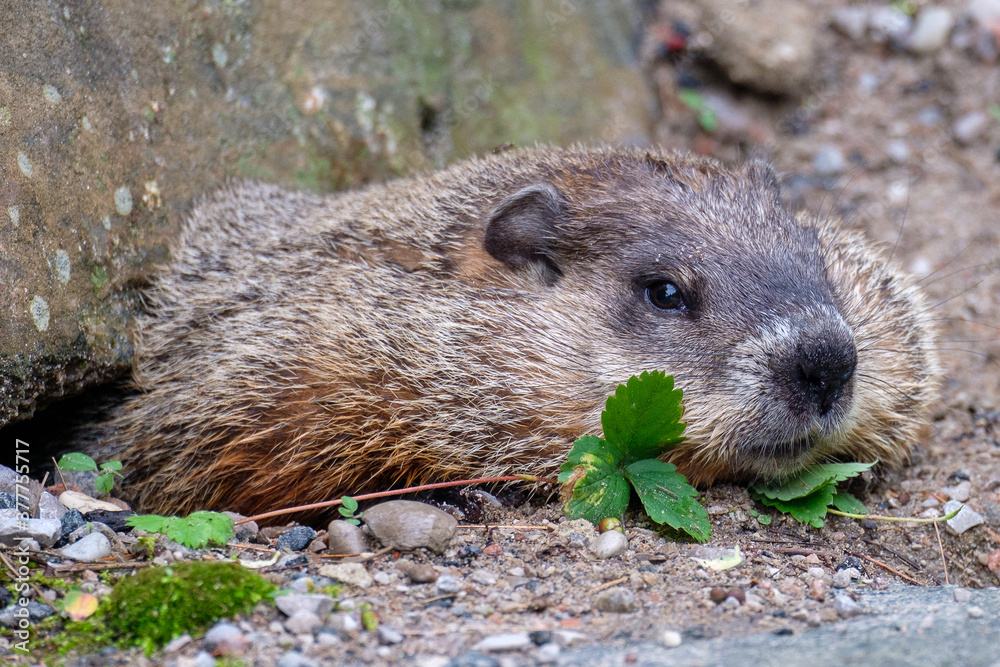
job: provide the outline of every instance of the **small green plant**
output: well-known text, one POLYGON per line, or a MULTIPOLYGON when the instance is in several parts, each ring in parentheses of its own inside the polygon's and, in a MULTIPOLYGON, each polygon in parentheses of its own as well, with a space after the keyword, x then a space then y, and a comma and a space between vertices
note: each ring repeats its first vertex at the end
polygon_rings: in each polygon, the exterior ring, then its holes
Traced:
POLYGON ((165 517, 157 515, 134 515, 128 519, 128 525, 148 532, 160 533, 172 540, 191 548, 201 548, 209 543, 224 544, 234 536, 234 524, 233 519, 222 513, 207 511, 197 511, 184 518, 176 517, 165 517))
POLYGON ((681 442, 685 425, 679 422, 683 411, 681 405, 682 391, 674 388, 673 378, 658 370, 632 377, 609 397, 601 417, 604 439, 589 435, 577 439, 557 479, 573 490, 564 510, 571 518, 585 518, 596 525, 607 517, 621 517, 631 498, 630 485, 636 492, 651 520, 685 532, 697 540, 704 541, 710 537, 710 524, 706 510, 697 500, 698 492, 674 466, 657 458, 681 442))
POLYGON ((713 109, 708 105, 703 96, 699 91, 689 88, 685 88, 680 91, 678 95, 680 100, 688 107, 696 113, 699 124, 704 131, 710 134, 715 132, 718 127, 718 119, 713 109))
POLYGON ((338 507, 338 511, 345 521, 356 526, 360 525, 360 520, 364 513, 357 513, 358 507, 358 502, 352 497, 344 495, 341 499, 342 505, 338 507))
POLYGON ((763 504, 774 507, 800 521, 820 529, 824 524, 824 518, 831 507, 848 514, 867 514, 867 510, 858 499, 844 491, 836 488, 838 483, 856 476, 872 467, 877 462, 862 463, 819 464, 809 467, 783 482, 774 484, 759 484, 752 487, 751 494, 763 504))
POLYGON ((232 563, 220 562, 186 562, 167 567, 148 568, 118 582, 102 609, 102 615, 109 629, 128 642, 143 647, 148 654, 184 633, 197 634, 216 621, 249 611, 260 601, 273 598, 277 588, 259 575, 232 563))
POLYGON ((113 488, 115 476, 124 477, 120 472, 122 465, 120 461, 111 461, 98 465, 92 457, 82 453, 76 452, 63 455, 56 464, 59 469, 70 471, 91 471, 100 473, 94 482, 96 489, 100 495, 108 495, 113 488))

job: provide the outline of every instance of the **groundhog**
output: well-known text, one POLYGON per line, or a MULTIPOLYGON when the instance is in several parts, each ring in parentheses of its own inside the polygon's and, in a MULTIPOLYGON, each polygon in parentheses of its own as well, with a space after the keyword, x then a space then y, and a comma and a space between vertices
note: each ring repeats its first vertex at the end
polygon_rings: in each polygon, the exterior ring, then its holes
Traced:
POLYGON ((124 463, 125 495, 139 510, 179 515, 198 509, 234 510, 243 514, 417 483, 519 473, 554 475, 577 436, 601 433, 600 412, 616 385, 645 370, 665 370, 682 390, 687 439, 667 456, 693 484, 781 477, 812 463, 834 459, 901 463, 919 436, 939 371, 924 297, 882 250, 833 221, 785 211, 773 168, 756 160, 732 169, 711 159, 669 152, 610 148, 570 150, 541 147, 468 160, 441 172, 327 197, 256 183, 234 183, 195 207, 172 249, 172 262, 156 277, 136 335, 135 394, 121 406, 93 452, 124 463))

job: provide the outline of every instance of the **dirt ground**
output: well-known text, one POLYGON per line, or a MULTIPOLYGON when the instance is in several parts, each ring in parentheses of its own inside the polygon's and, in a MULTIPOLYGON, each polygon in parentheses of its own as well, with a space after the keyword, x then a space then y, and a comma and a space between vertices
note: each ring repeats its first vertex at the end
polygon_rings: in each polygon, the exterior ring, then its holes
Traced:
MULTIPOLYGON (((474 520, 494 527, 460 529, 455 547, 443 556, 421 553, 410 556, 464 582, 458 595, 439 597, 433 584, 412 584, 397 570, 398 554, 381 554, 367 564, 377 583, 371 588, 345 590, 345 611, 370 603, 382 622, 402 633, 402 643, 380 641, 374 633, 350 632, 328 646, 302 640, 273 627, 279 613, 264 609, 243 619, 243 628, 255 644, 246 661, 263 665, 291 647, 325 664, 444 664, 441 659, 463 655, 482 637, 508 632, 579 632, 586 641, 625 646, 641 640, 666 641, 664 632, 677 631, 685 642, 712 636, 758 632, 792 633, 839 618, 830 578, 842 563, 862 569, 862 585, 878 590, 893 582, 927 585, 950 583, 975 588, 999 586, 1000 576, 986 567, 989 554, 1000 548, 1000 269, 1000 119, 994 119, 975 141, 965 146, 952 138, 953 123, 970 110, 984 110, 1000 102, 1000 67, 948 45, 935 55, 916 57, 887 46, 859 45, 829 28, 818 29, 820 61, 811 93, 795 103, 763 97, 723 84, 719 74, 696 59, 650 58, 646 65, 660 95, 661 111, 655 138, 666 145, 736 159, 764 151, 780 170, 789 204, 845 219, 893 249, 893 258, 921 278, 941 334, 942 397, 929 434, 919 443, 909 467, 868 476, 852 490, 879 513, 913 517, 942 505, 955 485, 969 481, 969 504, 987 523, 958 536, 933 526, 831 518, 823 529, 811 529, 783 516, 764 526, 750 512, 767 512, 742 489, 724 484, 706 492, 714 532, 709 548, 742 550, 744 565, 716 573, 691 558, 706 553, 704 546, 666 541, 635 515, 625 525, 631 548, 622 557, 596 561, 579 538, 545 529, 562 520, 558 505, 537 498, 522 506, 490 509, 474 520), (750 122, 709 136, 699 131, 693 112, 677 100, 675 83, 682 73, 700 78, 704 93, 716 95, 740 109, 750 122), (632 613, 601 612, 596 598, 609 587, 623 587, 632 595, 632 613), (840 174, 817 174, 816 156, 833 146, 848 162, 840 174), (743 589, 744 604, 716 604, 710 598, 712 588, 743 589), (904 141, 909 155, 900 158, 893 141, 904 141)), ((672 1, 661 8, 660 34, 674 22, 696 20, 695 5, 672 1)), ((198 640, 174 655, 153 658, 153 663, 188 664, 199 646, 198 640)), ((136 652, 102 657, 102 664, 141 664, 147 660, 136 652)), ((809 4, 818 17, 848 3, 817 1, 809 4)), ((515 653, 514 662, 531 659, 533 648, 515 653)), ((944 3, 960 11, 965 3, 944 3)))

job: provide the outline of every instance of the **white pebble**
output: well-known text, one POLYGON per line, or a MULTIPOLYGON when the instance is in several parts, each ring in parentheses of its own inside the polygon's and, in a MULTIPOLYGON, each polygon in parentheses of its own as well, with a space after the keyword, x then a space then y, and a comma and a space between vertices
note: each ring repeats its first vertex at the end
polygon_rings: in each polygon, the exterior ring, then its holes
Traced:
POLYGON ((17 157, 17 161, 19 168, 26 178, 30 178, 33 172, 33 168, 29 158, 24 152, 19 152, 17 157))
POLYGON ((43 332, 48 328, 50 316, 49 308, 47 302, 41 296, 35 295, 30 303, 29 310, 37 330, 43 332))
POLYGON ((930 54, 939 51, 945 44, 955 22, 952 12, 948 8, 935 6, 930 6, 921 10, 913 30, 908 39, 906 46, 911 52, 919 54, 930 54))
POLYGON ((679 632, 672 630, 664 630, 660 636, 660 643, 666 647, 670 648, 674 648, 681 645, 682 641, 682 636, 679 632))
POLYGON ((977 139, 984 130, 988 122, 988 118, 986 114, 980 111, 973 111, 964 115, 954 123, 952 130, 956 140, 965 145, 969 145, 977 139))
POLYGON ((133 201, 131 193, 126 186, 120 186, 114 193, 114 199, 116 210, 121 216, 127 216, 131 211, 133 207, 133 201))

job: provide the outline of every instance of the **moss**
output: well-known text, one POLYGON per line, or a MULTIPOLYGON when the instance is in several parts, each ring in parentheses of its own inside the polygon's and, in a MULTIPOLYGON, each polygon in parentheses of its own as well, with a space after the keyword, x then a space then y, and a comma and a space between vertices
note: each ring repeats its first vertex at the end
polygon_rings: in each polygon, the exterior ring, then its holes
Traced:
POLYGON ((183 633, 197 634, 217 620, 251 610, 259 601, 273 597, 276 587, 257 574, 232 563, 210 562, 196 562, 147 569, 119 582, 113 590, 104 613, 108 628, 130 642, 141 646, 149 653, 183 633))

